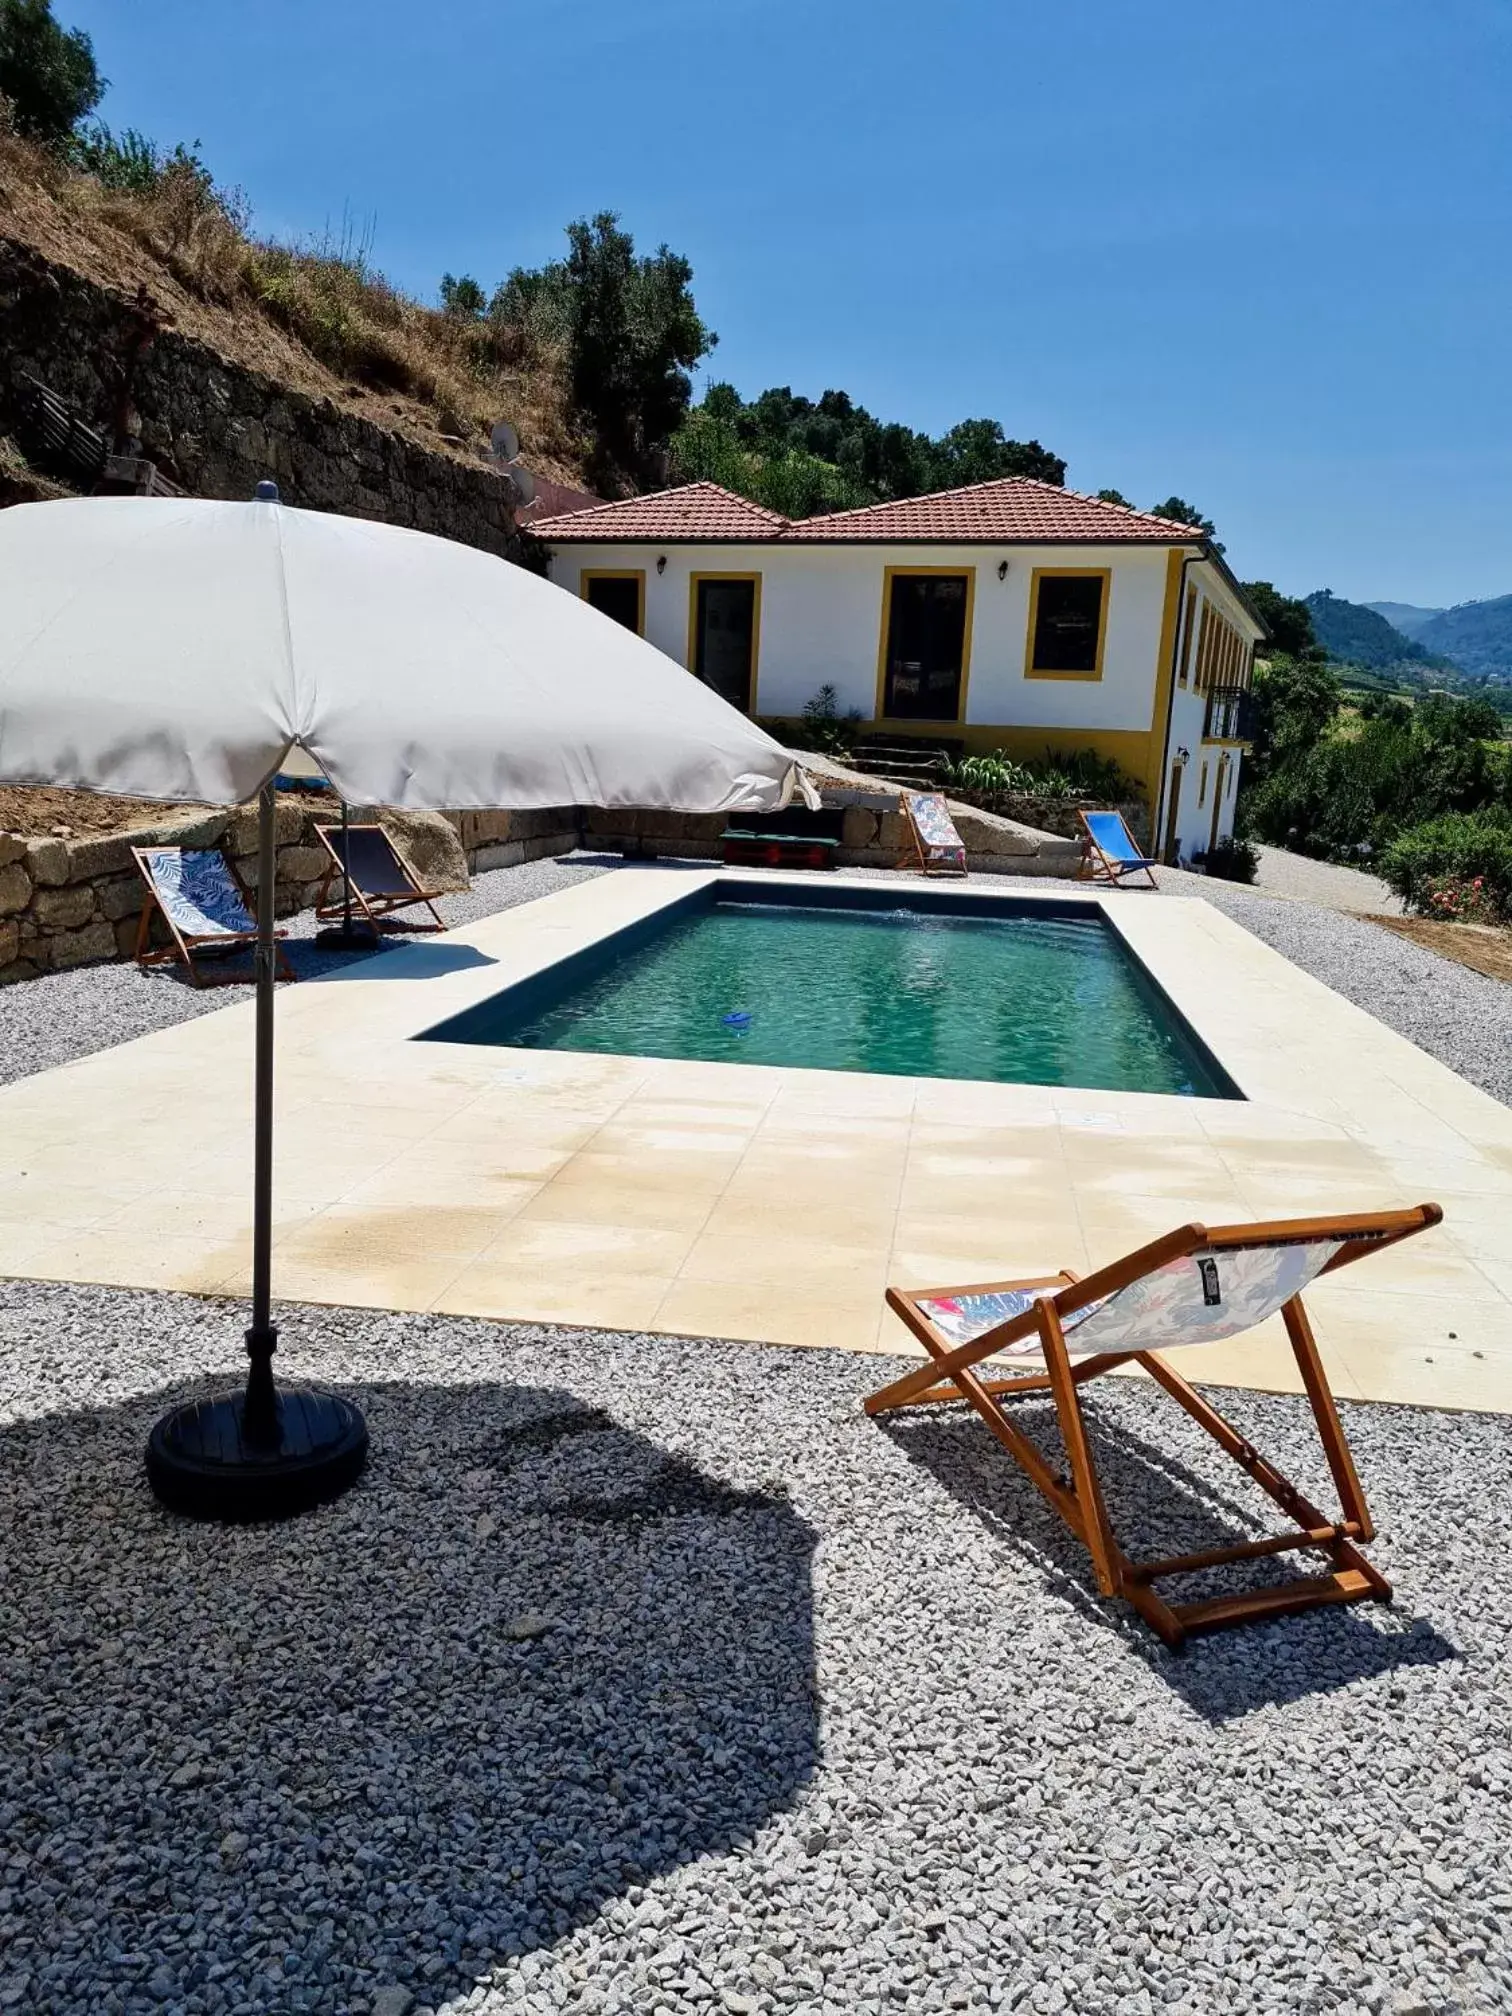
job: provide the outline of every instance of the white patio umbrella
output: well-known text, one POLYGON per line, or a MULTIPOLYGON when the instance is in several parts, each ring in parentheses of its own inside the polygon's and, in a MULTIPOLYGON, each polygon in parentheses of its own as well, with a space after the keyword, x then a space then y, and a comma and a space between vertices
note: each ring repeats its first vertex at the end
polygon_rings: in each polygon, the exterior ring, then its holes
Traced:
POLYGON ((624 806, 711 813, 779 809, 804 782, 781 746, 663 654, 576 598, 504 560, 424 533, 281 506, 271 482, 250 503, 122 498, 51 502, 0 510, 0 782, 59 785, 152 799, 237 804, 261 794, 258 907, 253 1289, 246 1393, 178 1409, 153 1429, 147 1464, 158 1494, 183 1509, 221 1516, 268 1516, 333 1494, 359 1472, 368 1442, 359 1411, 332 1395, 274 1390, 271 1306, 274 852, 272 780, 292 749, 304 750, 349 804, 435 809, 624 806))

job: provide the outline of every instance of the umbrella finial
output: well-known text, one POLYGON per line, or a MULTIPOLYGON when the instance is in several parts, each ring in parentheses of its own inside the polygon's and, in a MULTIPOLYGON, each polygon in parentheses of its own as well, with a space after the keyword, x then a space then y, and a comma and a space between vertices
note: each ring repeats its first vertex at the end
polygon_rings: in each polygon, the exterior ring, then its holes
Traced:
POLYGON ((277 483, 271 479, 262 479, 255 486, 254 501, 271 502, 280 502, 280 495, 277 483))

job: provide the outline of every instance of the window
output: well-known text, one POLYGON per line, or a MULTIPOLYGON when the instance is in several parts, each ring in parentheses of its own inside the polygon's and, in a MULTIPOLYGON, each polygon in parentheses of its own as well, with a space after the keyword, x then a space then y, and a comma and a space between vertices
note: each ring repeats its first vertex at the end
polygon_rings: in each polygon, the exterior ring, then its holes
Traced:
POLYGON ((1092 569, 1058 570, 1036 569, 1032 579, 1029 622, 1029 650, 1026 676, 1100 679, 1110 583, 1109 570, 1092 569))
POLYGON ((581 578, 581 596, 595 609, 638 634, 644 634, 644 609, 645 575, 643 570, 594 570, 584 572, 581 578))
POLYGON ((695 574, 691 578, 689 667, 698 678, 743 712, 750 712, 753 706, 759 630, 760 582, 759 575, 695 574))
POLYGON ((1191 668, 1194 651, 1194 636, 1197 596, 1195 586, 1188 585, 1186 595, 1179 677, 1179 683, 1183 688, 1189 685, 1191 668))
POLYGON ((881 716, 891 719, 954 722, 961 720, 970 644, 970 626, 974 581, 974 570, 939 573, 907 569, 887 569, 885 574, 883 632, 878 705, 881 716))

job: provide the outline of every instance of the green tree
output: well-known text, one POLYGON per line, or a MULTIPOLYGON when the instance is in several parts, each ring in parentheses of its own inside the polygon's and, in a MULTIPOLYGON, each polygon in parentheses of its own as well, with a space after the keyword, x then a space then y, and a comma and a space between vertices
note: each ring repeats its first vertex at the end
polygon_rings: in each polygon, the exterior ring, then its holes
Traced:
POLYGON ((81 30, 64 30, 53 16, 51 0, 0 0, 0 96, 8 101, 15 131, 50 148, 61 146, 98 105, 107 83, 98 73, 89 36, 81 30))
POLYGON ((497 329, 514 328, 535 343, 557 343, 565 351, 573 401, 591 439, 589 473, 596 486, 610 493, 663 481, 666 451, 691 402, 691 370, 718 341, 698 314, 691 290, 692 265, 663 244, 651 256, 637 256, 632 237, 613 212, 603 212, 568 226, 568 257, 537 270, 515 269, 494 293, 488 314, 497 329))
POLYGON ((1241 585, 1266 628, 1270 646, 1276 653, 1298 660, 1322 654, 1315 634, 1308 604, 1300 598, 1285 597, 1268 581, 1252 581, 1241 585))
POLYGON ((1101 501, 1118 505, 1131 509, 1135 508, 1127 497, 1115 488, 1103 488, 1096 493, 1097 498, 1101 501))
POLYGON ((445 313, 461 320, 475 322, 483 318, 488 304, 487 297, 480 283, 471 275, 455 276, 447 272, 442 278, 439 291, 441 307, 445 313))
POLYGON ((946 488, 1010 477, 1028 477, 1059 486, 1064 483, 1066 464, 1036 441, 1022 442, 1007 439, 999 422, 987 419, 969 419, 954 425, 934 445, 937 475, 943 479, 936 487, 946 488))
POLYGON ((1336 722, 1341 700, 1341 689, 1335 673, 1318 661, 1278 656, 1257 666, 1253 679, 1254 713, 1251 753, 1244 766, 1245 776, 1257 783, 1276 765, 1319 743, 1336 722))
POLYGON ((1216 553, 1223 554, 1226 548, 1216 539, 1216 526, 1212 521, 1179 496, 1173 494, 1165 500, 1150 507, 1153 515, 1193 525, 1203 532, 1216 553))

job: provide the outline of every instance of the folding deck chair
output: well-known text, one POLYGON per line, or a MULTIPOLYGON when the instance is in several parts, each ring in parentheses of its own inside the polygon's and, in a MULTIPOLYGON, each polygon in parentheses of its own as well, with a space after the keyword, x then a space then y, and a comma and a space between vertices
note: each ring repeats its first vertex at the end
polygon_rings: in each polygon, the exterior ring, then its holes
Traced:
POLYGON ((888 1290, 887 1301, 927 1350, 932 1361, 869 1396, 863 1404, 870 1415, 913 1406, 964 1400, 976 1410, 1090 1554, 1100 1594, 1123 1596, 1169 1645, 1179 1646, 1189 1633, 1322 1605, 1391 1597, 1390 1584, 1358 1549, 1374 1530, 1301 1297, 1310 1282, 1438 1223, 1443 1212, 1427 1202, 1413 1209, 1356 1216, 1242 1224, 1210 1229, 1190 1223, 1080 1280, 1073 1272, 954 1289, 888 1290), (1197 1421, 1295 1523, 1285 1534, 1144 1562, 1130 1560, 1113 1534, 1077 1394, 1087 1381, 1130 1361, 1142 1367, 1197 1421), (1342 1519, 1330 1520, 1159 1356, 1155 1347, 1216 1341, 1248 1330, 1279 1311, 1285 1324, 1342 1507, 1342 1519), (1182 1604, 1164 1601, 1153 1586, 1158 1580, 1298 1549, 1320 1550, 1331 1562, 1330 1572, 1182 1604), (1005 1402, 1024 1393, 1052 1394, 1070 1473, 1061 1477, 1009 1415, 1005 1402), (1044 1372, 984 1377, 974 1368, 991 1358, 1043 1358, 1044 1372))
POLYGON ((434 897, 445 892, 423 888, 380 824, 316 827, 316 832, 331 858, 317 895, 316 915, 323 920, 343 913, 343 903, 329 900, 332 880, 344 872, 349 876, 352 896, 376 931, 383 929, 394 913, 414 904, 425 904, 433 921, 406 919, 388 927, 421 932, 442 931, 445 927, 434 907, 434 897))
POLYGON ((966 850, 942 794, 904 791, 901 795, 901 808, 908 840, 897 864, 900 869, 916 867, 926 875, 967 875, 966 850))
MULTIPOLYGON (((193 850, 169 846, 130 850, 148 889, 148 900, 143 906, 134 950, 137 961, 143 968, 182 958, 194 986, 233 984, 245 978, 244 974, 204 972, 201 958, 256 946, 257 927, 245 888, 225 855, 218 849, 193 850), (170 947, 150 948, 150 932, 154 907, 163 917, 174 942, 170 947)), ((280 942, 276 950, 276 977, 291 980, 296 977, 280 942)))
POLYGON ((1105 880, 1117 886, 1129 875, 1144 872, 1150 886, 1158 886, 1152 871, 1157 862, 1138 848, 1121 813, 1114 811, 1080 811, 1078 816, 1084 831, 1083 845, 1085 873, 1093 880, 1105 880))

